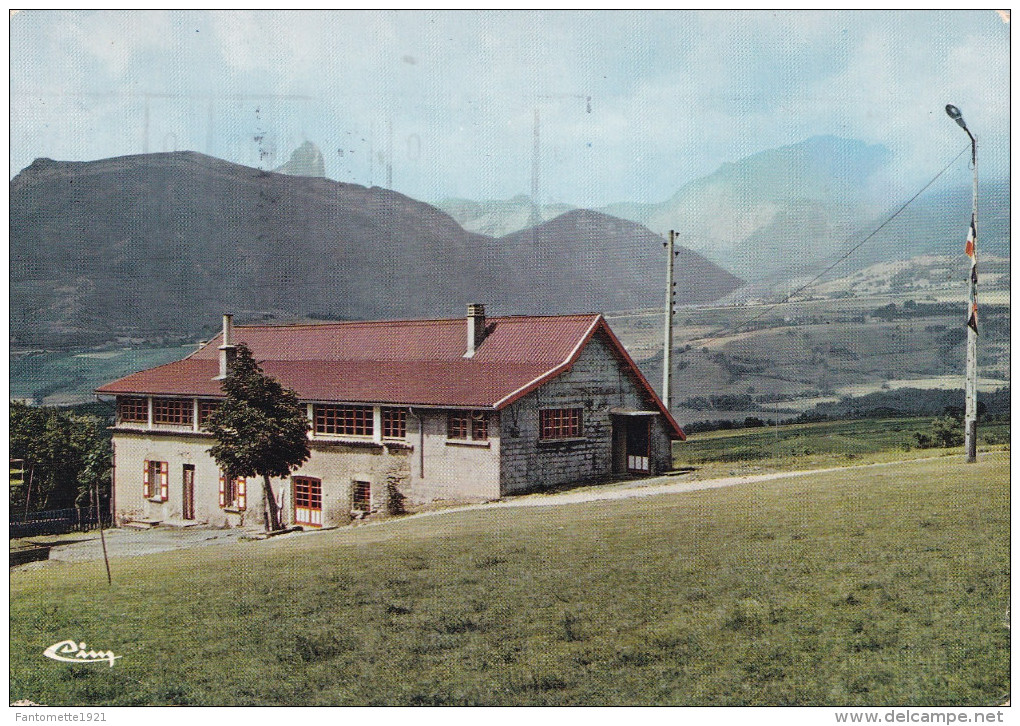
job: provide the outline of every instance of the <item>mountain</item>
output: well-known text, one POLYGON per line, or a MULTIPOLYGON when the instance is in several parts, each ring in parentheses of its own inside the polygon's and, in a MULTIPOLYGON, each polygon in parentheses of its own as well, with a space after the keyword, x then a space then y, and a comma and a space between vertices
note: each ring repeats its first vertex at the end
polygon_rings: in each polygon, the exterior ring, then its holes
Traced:
POLYGON ((495 277, 483 269, 479 253, 491 240, 467 232, 441 211, 390 190, 265 172, 189 151, 123 157, 92 162, 60 162, 40 158, 13 179, 10 186, 11 334, 14 344, 80 343, 117 336, 192 335, 227 310, 244 317, 314 315, 341 318, 410 317, 462 314, 467 301, 483 300, 495 277))
POLYGON ((530 227, 536 217, 546 222, 577 207, 567 204, 544 205, 539 208, 534 204, 529 196, 521 194, 506 200, 475 201, 458 198, 449 198, 436 203, 437 207, 450 215, 467 230, 490 236, 499 237, 530 227))
MULTIPOLYGON (((598 209, 608 215, 632 221, 661 234, 672 228, 681 234, 680 240, 691 249, 746 279, 757 282, 790 272, 791 263, 807 271, 885 207, 871 190, 873 178, 889 164, 892 154, 884 147, 831 136, 819 136, 789 146, 763 151, 732 163, 725 163, 710 175, 691 181, 663 202, 617 202, 598 209)), ((522 195, 506 200, 475 201, 451 198, 436 204, 469 230, 498 237, 528 228, 537 214, 546 221, 575 207, 566 203, 536 208, 529 196, 522 195)))
POLYGON ((845 241, 860 224, 880 211, 869 189, 871 178, 889 162, 892 154, 882 146, 872 146, 860 141, 824 136, 749 156, 735 163, 726 163, 710 175, 690 182, 662 203, 641 207, 614 205, 604 211, 630 218, 654 230, 678 229, 683 242, 708 258, 749 279, 759 279, 779 270, 817 260, 845 241))
MULTIPOLYGON (((572 306, 588 309, 623 310, 661 306, 664 277, 663 239, 643 226, 595 211, 578 209, 571 211, 541 225, 502 237, 498 240, 501 253, 519 262, 507 271, 511 290, 542 289, 544 294, 524 299, 522 312, 545 313, 572 306), (571 280, 586 280, 586 285, 568 284, 571 280)), ((713 301, 741 286, 743 281, 689 249, 678 245, 674 269, 678 302, 690 304, 713 301)))
MULTIPOLYGON (((947 255, 962 256, 972 209, 972 189, 969 184, 945 188, 934 188, 921 196, 874 236, 855 256, 857 265, 862 266, 888 260, 902 260, 921 255, 947 255)), ((1008 257, 1010 252, 1010 184, 1008 179, 1000 180, 981 180, 979 189, 978 244, 979 261, 984 254, 1008 257)), ((886 221, 893 210, 869 220, 857 235, 860 239, 886 221)))
MULTIPOLYGON (((885 147, 833 136, 818 136, 784 147, 767 150, 721 166, 710 175, 691 181, 663 202, 618 202, 598 209, 605 214, 632 221, 661 234, 674 228, 686 246, 750 282, 739 291, 738 298, 768 296, 773 290, 788 290, 791 282, 809 280, 870 234, 882 228, 834 272, 839 275, 885 260, 954 253, 965 233, 971 202, 970 186, 933 186, 886 226, 882 226, 904 201, 888 199, 880 186, 894 170, 893 156, 885 147)), ((528 227, 536 211, 546 220, 569 205, 537 210, 527 196, 484 202, 447 200, 439 204, 467 229, 490 234, 509 234, 528 227)), ((984 178, 981 182, 980 249, 996 255, 1009 255, 1009 181, 984 178)))
MULTIPOLYGON (((78 163, 38 159, 13 179, 10 188, 10 321, 12 345, 44 347, 84 345, 123 339, 188 339, 213 325, 228 310, 245 320, 412 318, 463 315, 467 302, 486 302, 493 314, 560 313, 661 306, 663 274, 662 240, 638 225, 594 212, 573 212, 536 228, 534 234, 499 239, 468 232, 444 212, 393 191, 253 169, 192 152, 173 152, 78 163)), ((739 280, 686 250, 678 260, 694 272, 678 290, 678 304, 714 299, 741 284, 739 280)))
POLYGON ((318 147, 310 141, 306 141, 293 152, 288 162, 274 170, 277 173, 298 176, 304 176, 321 178, 325 176, 325 167, 323 155, 318 147))

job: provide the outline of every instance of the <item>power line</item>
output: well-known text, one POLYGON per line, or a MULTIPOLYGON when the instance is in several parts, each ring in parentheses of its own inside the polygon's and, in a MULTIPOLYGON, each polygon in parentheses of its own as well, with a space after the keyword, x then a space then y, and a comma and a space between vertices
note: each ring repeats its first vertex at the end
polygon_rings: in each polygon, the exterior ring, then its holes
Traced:
POLYGON ((970 150, 969 144, 955 156, 955 157, 918 191, 874 230, 809 281, 788 294, 781 300, 734 326, 722 328, 711 335, 708 339, 718 338, 723 333, 732 333, 769 313, 779 306, 787 303, 794 297, 810 287, 868 242, 897 217, 955 164, 958 159, 970 150))

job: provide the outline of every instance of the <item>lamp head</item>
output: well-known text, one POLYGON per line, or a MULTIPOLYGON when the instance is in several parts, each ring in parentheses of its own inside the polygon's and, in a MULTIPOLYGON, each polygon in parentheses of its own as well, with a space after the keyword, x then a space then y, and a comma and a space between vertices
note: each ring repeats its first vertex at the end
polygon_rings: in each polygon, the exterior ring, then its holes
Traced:
POLYGON ((965 130, 968 130, 961 111, 955 106, 950 104, 945 107, 947 115, 955 121, 959 126, 965 130))

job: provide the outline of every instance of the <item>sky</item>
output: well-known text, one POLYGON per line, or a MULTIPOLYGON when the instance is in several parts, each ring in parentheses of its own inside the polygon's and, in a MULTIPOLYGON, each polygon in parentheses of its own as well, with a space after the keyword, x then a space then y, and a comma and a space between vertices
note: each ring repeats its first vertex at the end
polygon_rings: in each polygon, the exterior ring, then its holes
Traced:
POLYGON ((883 145, 893 152, 891 189, 910 190, 936 174, 968 141, 944 113, 946 103, 956 104, 979 139, 982 175, 1009 175, 1009 23, 994 11, 976 11, 701 11, 358 11, 22 11, 10 20, 10 177, 39 157, 79 161, 150 152, 192 150, 266 170, 282 165, 298 145, 310 140, 323 151, 327 177, 354 184, 386 186, 423 201, 507 198, 532 191, 536 112, 539 119, 539 199, 585 206, 665 200, 685 183, 753 153, 827 134, 883 145))

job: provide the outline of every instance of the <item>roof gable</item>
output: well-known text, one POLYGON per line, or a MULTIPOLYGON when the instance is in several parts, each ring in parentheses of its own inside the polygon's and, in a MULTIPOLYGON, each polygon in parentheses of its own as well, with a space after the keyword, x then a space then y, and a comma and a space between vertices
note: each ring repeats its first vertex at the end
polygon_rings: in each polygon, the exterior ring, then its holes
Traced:
MULTIPOLYGON (((569 369, 595 333, 603 333, 620 362, 666 418, 676 437, 683 438, 683 433, 600 314, 541 317, 531 316, 492 318, 486 322, 487 335, 472 358, 466 360, 466 320, 460 319, 353 322, 284 326, 235 326, 233 340, 247 344, 264 370, 307 401, 461 407, 501 409, 569 369)), ((96 389, 99 394, 129 394, 216 397, 223 395, 217 376, 220 334, 187 358, 128 376, 96 389)))
MULTIPOLYGON (((375 321, 283 326, 234 326, 234 342, 245 342, 259 360, 296 361, 461 361, 466 351, 466 321, 458 319, 375 321)), ((485 339, 472 359, 479 363, 505 363, 554 365, 563 361, 600 315, 581 315, 537 317, 526 316, 491 318, 487 320, 485 339)), ((222 339, 221 333, 189 357, 198 360, 216 360, 222 339)))

